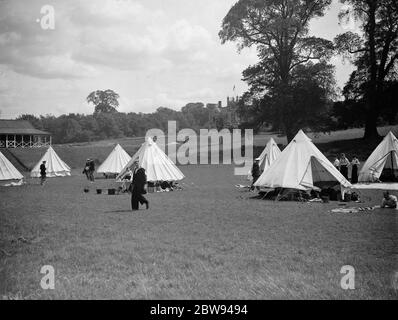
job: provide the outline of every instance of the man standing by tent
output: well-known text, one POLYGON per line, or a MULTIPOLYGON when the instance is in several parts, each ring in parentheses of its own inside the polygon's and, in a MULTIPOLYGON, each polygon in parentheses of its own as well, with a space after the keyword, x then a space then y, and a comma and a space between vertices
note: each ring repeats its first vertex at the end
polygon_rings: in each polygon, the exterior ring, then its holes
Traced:
POLYGON ((40 166, 40 179, 41 177, 40 184, 43 185, 44 185, 46 180, 46 161, 43 161, 41 165, 40 166))
POLYGON ((131 192, 131 202, 132 210, 134 211, 139 209, 139 203, 142 204, 146 203, 146 209, 150 208, 149 207, 149 203, 147 199, 142 195, 147 193, 146 192, 145 187, 147 180, 145 170, 144 168, 139 167, 139 164, 137 160, 133 162, 132 170, 133 174, 132 181, 130 188, 131 192))
POLYGON ((93 159, 91 159, 89 163, 89 178, 91 182, 94 182, 94 177, 95 167, 95 163, 93 159))
POLYGON ((350 161, 347 158, 344 153, 342 153, 340 159, 340 172, 348 181, 348 166, 350 165, 350 161))
POLYGON ((90 180, 89 169, 90 171, 90 161, 89 157, 86 161, 83 172, 82 173, 86 175, 87 180, 90 180))
MULTIPOLYGON (((259 164, 260 158, 256 158, 254 162, 251 170, 252 176, 253 177, 252 184, 250 189, 251 191, 254 190, 254 184, 260 176, 261 174, 261 172, 259 164)), ((257 190, 259 190, 259 187, 257 187, 257 190)))

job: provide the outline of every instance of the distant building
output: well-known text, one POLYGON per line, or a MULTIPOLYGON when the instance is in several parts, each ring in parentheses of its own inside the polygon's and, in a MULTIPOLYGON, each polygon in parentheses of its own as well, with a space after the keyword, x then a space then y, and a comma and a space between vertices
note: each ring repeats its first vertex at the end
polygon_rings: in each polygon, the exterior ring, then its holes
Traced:
POLYGON ((209 115, 209 127, 214 127, 218 124, 223 126, 222 127, 231 129, 234 128, 238 128, 240 123, 240 119, 238 115, 237 111, 239 104, 239 98, 238 96, 234 98, 227 97, 227 103, 225 107, 222 106, 222 102, 220 100, 217 104, 215 103, 207 103, 206 108, 210 110, 209 115))
POLYGON ((47 132, 40 130, 34 128, 32 124, 28 121, 24 120, 0 120, 0 148, 16 148, 20 147, 25 148, 35 148, 46 147, 51 145, 52 139, 51 134, 47 132))
POLYGON ((239 105, 240 98, 237 95, 236 98, 232 97, 233 98, 227 97, 227 103, 226 107, 222 108, 222 112, 224 113, 226 117, 226 121, 232 129, 233 128, 238 128, 240 123, 240 119, 238 114, 237 112, 239 105))

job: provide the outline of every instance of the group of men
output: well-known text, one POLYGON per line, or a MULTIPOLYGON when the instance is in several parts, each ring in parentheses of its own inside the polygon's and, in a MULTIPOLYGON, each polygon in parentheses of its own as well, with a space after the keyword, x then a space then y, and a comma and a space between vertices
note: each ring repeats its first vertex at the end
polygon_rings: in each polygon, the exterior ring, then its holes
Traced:
MULTIPOLYGON (((129 172, 126 176, 129 185, 128 189, 131 193, 131 206, 133 211, 138 210, 139 208, 139 204, 143 205, 144 204, 146 205, 146 209, 149 209, 149 202, 143 195, 147 193, 146 189, 147 181, 145 169, 139 166, 139 162, 137 159, 129 169, 129 172)), ((95 164, 94 160, 89 158, 86 161, 84 169, 82 173, 86 175, 87 178, 92 184, 94 181, 95 164)))
POLYGON ((354 156, 351 162, 349 160, 343 152, 340 157, 340 159, 337 155, 333 163, 333 164, 338 171, 348 180, 349 180, 348 173, 349 172, 348 168, 351 166, 352 170, 351 171, 351 183, 356 184, 354 183, 358 183, 358 176, 360 163, 357 157, 358 156, 354 156))

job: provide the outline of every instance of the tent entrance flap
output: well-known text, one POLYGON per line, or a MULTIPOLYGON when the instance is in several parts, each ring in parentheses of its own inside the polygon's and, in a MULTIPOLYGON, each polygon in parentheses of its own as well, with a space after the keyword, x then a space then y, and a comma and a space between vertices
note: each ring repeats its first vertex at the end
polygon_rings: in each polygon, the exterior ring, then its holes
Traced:
POLYGON ((392 151, 388 153, 384 159, 385 163, 383 168, 382 169, 379 179, 384 182, 396 182, 398 177, 398 156, 396 152, 392 151))
POLYGON ((302 180, 300 184, 305 187, 309 188, 313 188, 315 186, 320 188, 328 186, 333 186, 340 183, 324 166, 316 157, 312 156, 308 164, 302 180))

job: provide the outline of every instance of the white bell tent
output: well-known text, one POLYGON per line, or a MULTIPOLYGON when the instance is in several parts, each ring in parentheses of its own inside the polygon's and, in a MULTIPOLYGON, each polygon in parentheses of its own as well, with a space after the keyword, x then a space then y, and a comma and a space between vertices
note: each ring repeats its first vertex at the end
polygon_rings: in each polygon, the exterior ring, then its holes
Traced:
POLYGON ((351 185, 333 165, 319 150, 305 134, 301 129, 294 138, 279 156, 277 161, 274 161, 271 165, 258 179, 254 185, 261 187, 305 190, 316 189, 320 185, 337 183, 346 188, 352 187, 351 185))
POLYGON ((111 152, 103 163, 98 167, 97 171, 98 173, 109 174, 119 174, 126 165, 131 159, 131 158, 127 152, 118 144, 117 144, 111 152))
POLYGON ((281 153, 281 151, 273 138, 270 138, 265 148, 259 156, 260 160, 259 164, 260 168, 263 172, 267 170, 271 165, 279 156, 281 153))
POLYGON ((0 152, 0 185, 4 186, 9 185, 16 185, 21 184, 24 177, 23 176, 6 157, 0 152))
POLYGON ((71 170, 69 166, 61 160, 52 147, 50 146, 46 152, 43 156, 31 171, 31 177, 40 177, 40 166, 44 160, 46 162, 46 177, 55 177, 70 176, 71 170))
POLYGON ((394 172, 394 170, 398 170, 398 141, 392 132, 389 132, 369 157, 360 171, 358 180, 361 182, 374 182, 379 181, 379 179, 382 174, 383 170, 390 169, 392 175, 394 172))
POLYGON ((140 148, 126 165, 116 179, 120 179, 124 177, 136 159, 139 161, 139 166, 145 169, 147 177, 147 181, 155 182, 158 181, 175 181, 183 179, 184 175, 165 153, 161 149, 149 136, 140 148))
MULTIPOLYGON (((260 170, 263 172, 267 170, 274 161, 278 158, 281 153, 281 152, 278 146, 273 138, 270 138, 264 149, 258 158, 260 159, 259 162, 260 170)), ((252 179, 251 172, 251 168, 248 174, 248 179, 250 180, 252 179)))

